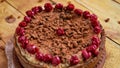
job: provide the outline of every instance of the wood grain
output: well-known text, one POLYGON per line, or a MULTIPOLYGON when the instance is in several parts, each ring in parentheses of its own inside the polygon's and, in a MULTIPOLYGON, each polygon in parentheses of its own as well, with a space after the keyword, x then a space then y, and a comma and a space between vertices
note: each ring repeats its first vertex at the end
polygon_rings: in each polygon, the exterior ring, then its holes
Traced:
POLYGON ((50 2, 47 0, 6 0, 6 2, 7 2, 13 6, 23 14, 25 14, 26 11, 31 9, 32 7, 37 6, 43 5, 45 2, 50 2))
POLYGON ((111 41, 112 40, 106 39, 106 46, 105 44, 106 49, 107 57, 103 68, 120 68, 120 60, 119 62, 120 58, 119 55, 120 57, 120 46, 111 41))
POLYGON ((0 4, 0 35, 3 37, 1 38, 5 40, 3 41, 7 41, 9 37, 10 38, 12 36, 15 30, 15 29, 20 21, 23 19, 23 15, 22 15, 16 10, 5 2, 4 2, 0 4), (11 15, 12 15, 13 15, 13 18, 14 16, 16 20, 12 23, 10 23, 6 22, 5 18, 11 15), (20 18, 19 19, 16 17, 20 16, 20 18))

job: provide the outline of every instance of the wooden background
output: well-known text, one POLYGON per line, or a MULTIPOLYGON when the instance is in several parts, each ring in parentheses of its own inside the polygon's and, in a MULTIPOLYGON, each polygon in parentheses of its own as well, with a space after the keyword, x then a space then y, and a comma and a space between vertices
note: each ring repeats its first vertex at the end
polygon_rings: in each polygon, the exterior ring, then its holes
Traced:
POLYGON ((105 68, 120 68, 120 0, 0 0, 0 68, 7 68, 7 60, 5 55, 5 51, 4 50, 6 42, 13 36, 15 29, 20 21, 22 20, 26 10, 31 9, 31 7, 39 5, 45 5, 43 4, 47 2, 51 2, 53 3, 60 2, 64 4, 65 5, 69 2, 73 3, 76 7, 77 8, 79 8, 83 10, 88 10, 92 13, 96 13, 94 14, 98 15, 99 19, 105 30, 106 34, 106 42, 107 58, 104 67, 105 68), (6 20, 7 16, 8 17, 12 15, 15 19, 16 20, 11 23, 8 23, 6 20), (109 18, 109 21, 107 22, 104 21, 108 18, 109 18))

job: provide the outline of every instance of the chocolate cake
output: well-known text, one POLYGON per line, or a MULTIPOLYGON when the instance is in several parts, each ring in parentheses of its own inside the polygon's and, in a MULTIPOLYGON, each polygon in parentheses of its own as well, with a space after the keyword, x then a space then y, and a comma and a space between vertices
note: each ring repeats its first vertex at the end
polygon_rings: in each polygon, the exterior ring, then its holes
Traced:
POLYGON ((88 11, 84 11, 80 9, 75 8, 73 4, 69 3, 67 6, 63 6, 63 5, 59 3, 55 5, 51 5, 51 3, 45 3, 44 8, 43 8, 40 6, 36 6, 34 7, 30 10, 26 11, 26 15, 23 20, 24 21, 21 21, 16 29, 15 36, 14 35, 15 41, 15 51, 18 58, 24 68, 102 68, 105 61, 106 52, 105 49, 105 34, 104 30, 101 25, 96 15, 94 14, 90 14, 90 12, 88 11))

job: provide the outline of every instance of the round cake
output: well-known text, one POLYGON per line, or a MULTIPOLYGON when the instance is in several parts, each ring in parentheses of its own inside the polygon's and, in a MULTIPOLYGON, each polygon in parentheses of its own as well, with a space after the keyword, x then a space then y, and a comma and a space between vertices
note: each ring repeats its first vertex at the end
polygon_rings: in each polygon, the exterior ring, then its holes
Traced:
POLYGON ((44 7, 38 6, 33 7, 31 10, 26 11, 26 15, 22 21, 21 21, 16 29, 15 36, 14 34, 15 42, 14 40, 15 47, 15 51, 18 58, 20 62, 23 66, 25 68, 102 68, 104 64, 106 55, 105 46, 105 34, 104 30, 101 25, 96 15, 94 14, 92 14, 88 11, 84 11, 80 9, 75 8, 75 6, 71 3, 70 3, 66 6, 64 6, 60 3, 55 4, 57 5, 53 5, 50 3, 46 3, 45 2, 44 7))

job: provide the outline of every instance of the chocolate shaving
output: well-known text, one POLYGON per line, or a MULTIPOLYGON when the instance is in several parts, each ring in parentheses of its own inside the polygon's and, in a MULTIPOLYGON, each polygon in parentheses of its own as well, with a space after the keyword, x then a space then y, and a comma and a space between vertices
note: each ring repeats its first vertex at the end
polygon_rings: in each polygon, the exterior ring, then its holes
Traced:
POLYGON ((9 16, 5 18, 6 22, 11 23, 15 22, 16 18, 12 15, 9 16))

